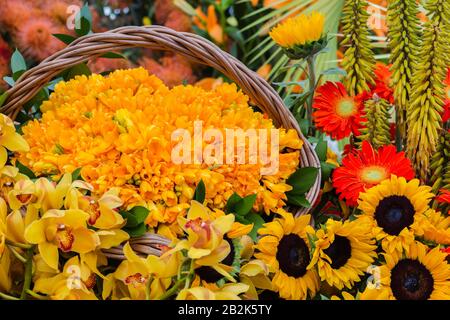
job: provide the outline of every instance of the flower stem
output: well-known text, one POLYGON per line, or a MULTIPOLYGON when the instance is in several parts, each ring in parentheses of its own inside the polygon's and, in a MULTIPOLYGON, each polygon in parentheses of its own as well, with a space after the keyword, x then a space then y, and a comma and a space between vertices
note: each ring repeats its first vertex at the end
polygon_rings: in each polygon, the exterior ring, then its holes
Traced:
POLYGON ((169 298, 175 294, 177 290, 181 287, 185 280, 184 278, 182 279, 177 281, 172 288, 171 288, 162 295, 159 299, 160 300, 165 300, 169 298))
POLYGON ((32 277, 33 258, 34 248, 32 247, 28 249, 27 248, 26 255, 25 274, 23 287, 20 299, 23 300, 27 298, 27 291, 30 290, 31 283, 32 277))
POLYGON ((8 240, 6 240, 6 243, 9 245, 20 248, 25 249, 29 249, 33 247, 33 245, 24 244, 18 243, 8 240))
POLYGON ((0 298, 1 298, 5 300, 21 300, 18 298, 13 296, 0 292, 0 298))
POLYGON ((26 293, 31 296, 39 300, 49 300, 49 297, 42 295, 39 294, 31 290, 26 290, 26 293))
POLYGON ((8 247, 15 257, 23 263, 26 263, 27 260, 18 252, 17 251, 12 245, 8 245, 8 247))
POLYGON ((314 134, 314 130, 312 118, 314 93, 316 86, 315 62, 315 55, 311 55, 306 58, 308 68, 309 78, 309 96, 307 102, 307 107, 306 111, 309 128, 309 132, 310 134, 314 134))
POLYGON ((146 300, 150 300, 150 293, 151 289, 150 291, 151 284, 153 280, 153 278, 151 275, 147 281, 145 290, 146 300))

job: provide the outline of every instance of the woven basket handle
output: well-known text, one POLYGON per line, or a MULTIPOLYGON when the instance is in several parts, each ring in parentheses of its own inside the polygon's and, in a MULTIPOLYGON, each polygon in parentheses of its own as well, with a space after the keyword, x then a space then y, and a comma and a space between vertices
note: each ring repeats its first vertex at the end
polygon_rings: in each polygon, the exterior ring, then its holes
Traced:
MULTIPOLYGON (((209 41, 195 34, 178 32, 166 27, 158 26, 151 26, 143 27, 129 26, 119 28, 103 33, 90 34, 75 40, 69 46, 47 58, 35 67, 27 71, 19 78, 14 87, 8 90, 7 99, 0 112, 8 115, 14 119, 20 111, 24 104, 28 101, 44 86, 53 78, 66 69, 108 52, 137 47, 143 47, 158 50, 167 50, 175 52, 195 62, 212 67, 234 81, 261 109, 268 114, 277 126, 296 129, 301 139, 305 142, 301 152, 301 166, 321 167, 316 152, 302 134, 296 120, 284 105, 282 100, 275 90, 260 76, 246 67, 243 63, 231 55, 225 52, 209 41)), ((319 173, 315 184, 307 195, 307 199, 312 203, 318 198, 321 178, 319 173)), ((302 209, 298 213, 303 213, 307 211, 302 209)))

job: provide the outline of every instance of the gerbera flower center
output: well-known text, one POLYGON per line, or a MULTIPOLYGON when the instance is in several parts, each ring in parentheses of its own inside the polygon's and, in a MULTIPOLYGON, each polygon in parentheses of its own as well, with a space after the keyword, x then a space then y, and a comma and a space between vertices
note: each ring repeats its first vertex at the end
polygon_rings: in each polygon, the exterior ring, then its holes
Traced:
POLYGON ((350 242, 348 238, 337 235, 335 235, 335 239, 328 248, 323 251, 332 261, 331 266, 334 269, 338 269, 345 265, 345 264, 351 256, 351 247, 350 242))
POLYGON ((403 259, 398 262, 391 272, 391 289, 396 299, 401 300, 425 300, 429 298, 433 290, 434 282, 433 276, 425 266, 417 260, 409 259, 403 259))
POLYGON ((365 182, 371 184, 376 184, 387 178, 387 173, 385 168, 378 166, 371 166, 363 169, 361 173, 361 179, 365 182))
POLYGON ((353 100, 351 99, 343 99, 337 104, 336 109, 336 113, 340 116, 345 118, 349 117, 353 115, 357 112, 357 109, 353 100))
POLYGON ((375 218, 379 227, 383 228, 385 232, 391 235, 397 235, 405 228, 410 226, 414 221, 414 217, 415 211, 414 207, 411 202, 406 196, 401 196, 395 195, 384 198, 380 201, 376 209, 375 214, 375 218))
POLYGON ((297 278, 301 277, 306 274, 306 269, 310 262, 310 256, 309 249, 306 243, 302 238, 295 234, 290 234, 284 236, 279 242, 277 251, 276 258, 279 264, 280 269, 289 276, 297 278))

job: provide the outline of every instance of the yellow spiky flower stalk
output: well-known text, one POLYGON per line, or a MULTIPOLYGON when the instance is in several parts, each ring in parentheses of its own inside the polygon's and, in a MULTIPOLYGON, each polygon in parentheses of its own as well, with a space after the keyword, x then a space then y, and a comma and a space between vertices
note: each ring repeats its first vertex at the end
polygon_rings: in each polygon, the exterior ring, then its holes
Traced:
POLYGON ((420 45, 419 34, 420 36, 420 22, 418 18, 418 4, 416 0, 389 0, 387 20, 388 28, 389 46, 391 50, 390 62, 392 63, 392 84, 394 88, 394 92, 397 120, 397 127, 401 136, 405 138, 407 125, 406 120, 406 112, 411 96, 411 85, 413 78, 413 70, 418 58, 417 53, 417 49, 420 45))
POLYGON ((391 138, 389 122, 391 116, 389 112, 392 106, 385 100, 375 96, 374 98, 369 100, 365 102, 365 121, 364 123, 365 127, 361 130, 361 134, 358 138, 362 141, 366 140, 376 149, 377 149, 385 145, 391 145, 391 138))
POLYGON ((450 3, 446 0, 429 0, 425 7, 429 13, 429 21, 424 25, 423 42, 420 48, 419 55, 421 58, 413 75, 412 98, 407 111, 408 130, 407 143, 407 155, 412 161, 419 177, 425 182, 429 174, 430 159, 432 155, 436 150, 439 138, 439 132, 442 127, 442 120, 440 115, 443 110, 444 100, 444 82, 447 72, 447 66, 449 63, 449 56, 447 51, 450 46, 450 3))
POLYGON ((341 44, 347 47, 342 64, 343 68, 347 72, 347 76, 345 82, 346 87, 349 94, 354 96, 364 91, 369 91, 369 84, 374 84, 373 73, 375 62, 369 39, 369 33, 367 23, 369 16, 366 9, 368 5, 367 1, 363 0, 346 0, 343 9, 342 23, 343 25, 342 29, 345 37, 341 44))

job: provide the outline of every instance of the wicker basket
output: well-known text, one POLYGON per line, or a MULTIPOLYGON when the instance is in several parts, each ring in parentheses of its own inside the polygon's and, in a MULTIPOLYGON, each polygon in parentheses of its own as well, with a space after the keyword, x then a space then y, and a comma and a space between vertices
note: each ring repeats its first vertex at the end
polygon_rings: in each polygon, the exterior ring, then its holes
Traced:
MULTIPOLYGON (((320 168, 320 163, 312 146, 302 134, 297 122, 291 113, 284 105, 282 100, 275 90, 262 78, 230 54, 226 53, 209 41, 195 34, 178 32, 168 28, 159 26, 138 27, 129 26, 120 28, 107 32, 87 35, 76 40, 64 49, 54 54, 43 61, 37 66, 25 72, 7 94, 7 99, 0 111, 14 119, 20 111, 24 104, 28 101, 45 85, 53 78, 66 69, 86 61, 91 58, 100 56, 108 52, 137 47, 143 47, 158 50, 169 50, 177 53, 195 62, 212 67, 234 81, 273 121, 275 125, 289 129, 293 128, 297 130, 304 144, 300 154, 300 166, 320 168)), ((166 244, 168 240, 155 235, 147 235, 140 239, 133 239, 132 246, 138 252, 144 255, 160 253, 159 246, 166 244)), ((315 183, 307 194, 307 198, 310 203, 314 203, 320 192, 320 171, 315 183)), ((114 248, 107 254, 112 258, 122 259, 121 248, 114 248)), ((295 215, 300 215, 306 213, 308 209, 302 208, 295 211, 295 215)))

